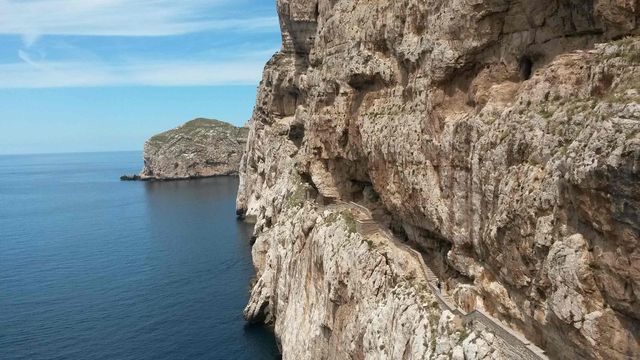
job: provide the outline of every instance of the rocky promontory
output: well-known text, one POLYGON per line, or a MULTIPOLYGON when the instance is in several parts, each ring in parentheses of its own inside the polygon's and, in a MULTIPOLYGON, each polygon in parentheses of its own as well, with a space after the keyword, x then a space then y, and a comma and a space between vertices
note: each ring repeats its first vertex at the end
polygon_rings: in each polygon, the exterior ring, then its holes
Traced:
POLYGON ((237 127, 222 121, 200 118, 188 122, 176 128, 151 137, 144 145, 144 167, 139 176, 125 176, 122 180, 175 180, 230 175, 237 175, 241 158, 248 134, 248 129, 243 127, 237 127))
POLYGON ((640 7, 637 1, 609 0, 470 1, 378 0, 277 0, 283 43, 282 49, 266 64, 242 165, 237 213, 256 219, 253 260, 258 273, 245 314, 249 321, 273 325, 284 359, 621 359, 640 359, 640 37, 640 7), (546 351, 543 355, 528 342, 546 351))

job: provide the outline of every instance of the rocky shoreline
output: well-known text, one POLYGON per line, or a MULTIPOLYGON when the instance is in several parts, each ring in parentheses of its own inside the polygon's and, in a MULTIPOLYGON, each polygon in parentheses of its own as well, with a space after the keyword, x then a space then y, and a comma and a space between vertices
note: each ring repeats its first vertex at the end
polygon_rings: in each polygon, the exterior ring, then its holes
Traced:
POLYGON ((120 178, 121 181, 139 181, 143 180, 139 175, 135 174, 124 174, 126 175, 122 175, 120 178))
POLYGON ((225 177, 229 176, 230 177, 238 177, 238 174, 220 175, 202 176, 198 176, 175 178, 164 178, 160 179, 154 178, 144 178, 139 175, 135 174, 126 174, 121 176, 120 177, 120 181, 128 182, 132 181, 151 182, 168 182, 179 181, 194 180, 207 179, 219 177, 223 176, 225 177))

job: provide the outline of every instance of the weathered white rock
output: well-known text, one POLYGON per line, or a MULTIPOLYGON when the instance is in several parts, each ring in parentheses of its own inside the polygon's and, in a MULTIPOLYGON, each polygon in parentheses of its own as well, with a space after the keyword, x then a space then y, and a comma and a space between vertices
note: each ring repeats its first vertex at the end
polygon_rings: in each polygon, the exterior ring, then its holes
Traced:
POLYGON ((637 329, 640 316, 640 103, 640 42, 634 38, 611 41, 625 34, 637 34, 638 6, 627 1, 443 1, 278 0, 284 46, 266 66, 242 165, 238 210, 257 219, 254 260, 260 276, 246 313, 250 319, 273 321, 286 358, 448 358, 459 345, 471 355, 497 359, 502 355, 484 333, 446 327, 436 336, 439 311, 419 310, 417 296, 399 289, 411 263, 402 252, 370 250, 357 236, 325 223, 330 216, 316 206, 328 198, 358 201, 373 209, 374 214, 425 254, 461 305, 481 308, 521 331, 555 358, 620 359, 640 357, 637 329), (465 346, 457 343, 461 332, 476 334, 465 346))
POLYGON ((140 175, 141 180, 167 180, 184 179, 225 175, 237 175, 248 132, 248 128, 239 128, 221 121, 205 119, 195 119, 176 128, 154 136, 145 143, 144 150, 144 167, 140 175))
POLYGON ((451 359, 454 360, 465 360, 465 355, 462 347, 460 346, 456 346, 453 350, 451 359))

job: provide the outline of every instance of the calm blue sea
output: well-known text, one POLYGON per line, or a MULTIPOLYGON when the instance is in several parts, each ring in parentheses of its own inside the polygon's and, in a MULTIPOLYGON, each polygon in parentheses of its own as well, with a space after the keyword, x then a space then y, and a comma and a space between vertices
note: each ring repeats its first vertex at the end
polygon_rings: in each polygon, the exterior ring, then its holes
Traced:
POLYGON ((235 219, 235 198, 238 182, 235 178, 217 178, 195 181, 154 183, 120 182, 119 175, 138 172, 142 161, 139 152, 11 156, 0 156, 0 359, 154 359, 273 359, 279 356, 272 334, 264 328, 245 326, 241 312, 247 300, 249 279, 253 276, 249 240, 251 228, 235 219))

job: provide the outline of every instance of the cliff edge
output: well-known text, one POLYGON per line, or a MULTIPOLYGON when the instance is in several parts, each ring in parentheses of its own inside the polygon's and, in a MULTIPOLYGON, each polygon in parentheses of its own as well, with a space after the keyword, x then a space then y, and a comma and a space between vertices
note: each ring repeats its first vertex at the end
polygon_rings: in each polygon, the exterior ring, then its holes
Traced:
POLYGON ((144 167, 140 175, 140 180, 170 180, 196 178, 224 175, 237 175, 248 132, 248 128, 239 128, 221 121, 200 118, 188 122, 176 128, 151 137, 144 145, 144 167))
POLYGON ((533 358, 515 349, 519 341, 508 340, 510 332, 524 336, 553 359, 640 359, 640 75, 639 2, 619 0, 462 1, 386 0, 277 0, 284 46, 266 65, 243 159, 237 206, 239 215, 256 217, 253 257, 258 276, 244 315, 251 321, 273 324, 285 359, 446 359, 533 358), (480 311, 493 317, 508 329, 484 327, 447 309, 440 300, 439 289, 464 312, 480 311), (405 246, 417 251, 431 272, 427 271, 405 246), (370 231, 371 222, 384 231, 370 231))

